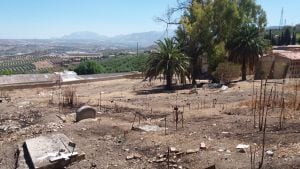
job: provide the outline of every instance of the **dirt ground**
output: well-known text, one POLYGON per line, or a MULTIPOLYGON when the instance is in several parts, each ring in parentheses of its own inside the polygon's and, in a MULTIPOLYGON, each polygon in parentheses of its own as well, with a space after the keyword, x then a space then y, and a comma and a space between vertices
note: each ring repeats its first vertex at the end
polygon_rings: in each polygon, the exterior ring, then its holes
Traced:
MULTIPOLYGON (((76 107, 65 107, 60 111, 58 105, 59 87, 20 89, 5 91, 11 98, 10 102, 3 100, 0 104, 0 169, 12 169, 16 167, 18 145, 22 144, 26 139, 57 132, 63 133, 76 143, 78 147, 86 153, 86 160, 74 163, 67 167, 71 169, 90 168, 109 169, 137 169, 168 168, 167 156, 168 147, 172 147, 169 156, 169 168, 184 168, 193 169, 206 168, 214 165, 219 169, 238 169, 251 168, 251 153, 250 148, 246 148, 244 153, 235 148, 239 144, 251 145, 251 149, 256 149, 255 164, 257 169, 262 155, 262 141, 263 133, 254 127, 254 123, 252 111, 252 81, 234 83, 226 90, 197 87, 197 93, 190 93, 191 89, 181 89, 171 92, 167 92, 161 89, 162 82, 158 80, 152 83, 144 82, 140 79, 119 79, 114 80, 63 86, 62 91, 69 87, 76 91, 76 101, 77 107, 84 104, 91 105, 97 109, 97 119, 89 119, 74 123, 76 107), (180 115, 177 131, 174 119, 174 108, 176 104, 183 115, 183 124, 180 115), (147 124, 161 127, 157 131, 144 131, 136 128, 147 124), (200 147, 200 143, 205 144, 205 148, 200 147), (99 105, 101 91, 101 110, 99 105), (58 116, 65 118, 65 123, 58 116), (164 117, 166 117, 166 131, 164 117)), ((287 104, 284 110, 285 116, 283 129, 279 130, 279 114, 282 108, 276 108, 268 112, 263 168, 276 168, 280 169, 291 168, 300 168, 300 118, 299 111, 287 106, 291 102, 295 92, 293 85, 285 85, 285 96, 287 104), (274 155, 268 155, 265 151, 272 151, 274 155)), ((260 81, 255 81, 255 89, 259 89, 260 81)), ((276 90, 281 91, 280 84, 276 90)), ((297 105, 300 99, 298 96, 297 105)))

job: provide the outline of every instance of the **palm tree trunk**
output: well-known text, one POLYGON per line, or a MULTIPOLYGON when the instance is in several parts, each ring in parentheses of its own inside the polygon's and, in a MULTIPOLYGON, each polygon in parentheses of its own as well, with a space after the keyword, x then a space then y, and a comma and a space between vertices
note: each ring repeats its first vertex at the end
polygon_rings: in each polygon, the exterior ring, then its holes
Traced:
POLYGON ((198 59, 197 57, 193 57, 192 60, 191 69, 192 67, 191 73, 192 71, 192 85, 196 85, 196 80, 199 76, 199 70, 198 59))
POLYGON ((246 62, 246 58, 247 57, 243 56, 242 63, 242 81, 245 81, 246 79, 247 71, 246 62))
POLYGON ((166 76, 166 83, 167 81, 166 88, 167 90, 171 90, 172 88, 172 77, 171 73, 168 73, 166 76))

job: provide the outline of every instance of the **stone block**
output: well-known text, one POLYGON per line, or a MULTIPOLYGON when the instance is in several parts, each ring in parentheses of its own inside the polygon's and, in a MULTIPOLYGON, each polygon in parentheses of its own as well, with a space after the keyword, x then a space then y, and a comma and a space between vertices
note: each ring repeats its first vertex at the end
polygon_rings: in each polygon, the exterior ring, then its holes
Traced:
POLYGON ((85 105, 85 106, 80 107, 76 112, 76 122, 78 122, 82 120, 92 118, 96 118, 96 111, 93 107, 85 105))

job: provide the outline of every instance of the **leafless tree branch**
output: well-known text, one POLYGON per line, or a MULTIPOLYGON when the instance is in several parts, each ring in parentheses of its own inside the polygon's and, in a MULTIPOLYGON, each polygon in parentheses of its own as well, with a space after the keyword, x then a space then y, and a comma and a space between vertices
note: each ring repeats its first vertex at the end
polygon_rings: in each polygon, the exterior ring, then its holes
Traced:
POLYGON ((179 18, 173 18, 176 13, 182 12, 188 9, 190 6, 192 2, 192 0, 187 0, 181 1, 183 0, 177 0, 177 5, 176 7, 172 7, 167 9, 165 14, 163 16, 159 17, 155 17, 155 22, 164 23, 166 26, 166 32, 167 32, 170 25, 179 25, 180 23, 179 18))

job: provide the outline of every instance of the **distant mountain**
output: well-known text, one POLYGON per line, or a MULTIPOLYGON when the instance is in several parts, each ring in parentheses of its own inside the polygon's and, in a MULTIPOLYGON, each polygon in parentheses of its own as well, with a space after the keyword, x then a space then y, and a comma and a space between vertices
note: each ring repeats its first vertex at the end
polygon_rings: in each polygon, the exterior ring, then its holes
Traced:
POLYGON ((153 45, 155 41, 162 39, 166 37, 170 37, 174 36, 174 31, 170 31, 168 34, 164 32, 154 31, 145 32, 139 33, 135 33, 123 35, 119 35, 111 37, 103 36, 93 32, 83 31, 85 32, 77 32, 61 37, 61 39, 66 40, 70 40, 74 41, 79 40, 85 40, 85 41, 89 40, 106 42, 112 44, 116 43, 119 44, 125 44, 131 46, 135 46, 138 42, 141 47, 145 47, 153 45))
POLYGON ((139 45, 144 46, 148 46, 153 45, 155 41, 162 39, 166 37, 174 36, 173 35, 169 35, 163 32, 151 31, 148 32, 136 33, 134 33, 126 35, 119 35, 114 37, 109 40, 113 42, 118 42, 128 44, 134 44, 139 43, 139 45))
POLYGON ((280 28, 280 26, 270 26, 265 29, 267 30, 276 30, 280 28))
POLYGON ((68 35, 66 35, 62 37, 61 38, 61 39, 70 40, 104 40, 108 38, 108 37, 100 35, 99 35, 96 33, 87 31, 83 31, 81 32, 75 32, 68 35))

